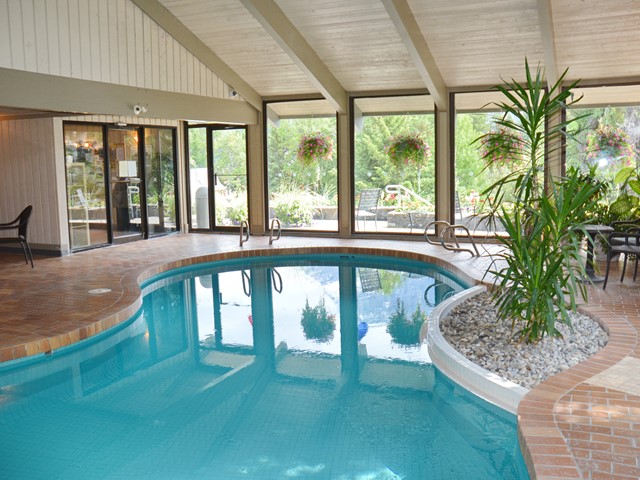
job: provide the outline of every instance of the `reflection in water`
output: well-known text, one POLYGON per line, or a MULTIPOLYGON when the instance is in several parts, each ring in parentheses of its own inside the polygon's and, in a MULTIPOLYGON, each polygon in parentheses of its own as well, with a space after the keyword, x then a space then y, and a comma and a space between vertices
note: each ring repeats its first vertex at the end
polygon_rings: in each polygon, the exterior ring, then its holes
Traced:
POLYGON ((419 336, 421 327, 427 319, 419 304, 413 314, 409 318, 405 310, 403 300, 398 299, 396 309, 390 318, 387 328, 387 332, 391 335, 392 341, 400 345, 418 345, 420 341, 419 336))
POLYGON ((321 343, 325 343, 329 341, 333 338, 336 325, 335 314, 328 314, 323 297, 320 302, 312 308, 309 304, 308 298, 302 311, 301 320, 301 324, 305 338, 308 340, 313 340, 321 343))
POLYGON ((425 309, 424 292, 435 282, 449 281, 453 290, 456 282, 442 273, 438 279, 413 271, 379 269, 380 286, 366 292, 357 266, 315 265, 297 269, 283 262, 276 277, 271 266, 257 265, 245 266, 251 294, 242 288, 242 274, 227 267, 170 277, 146 287, 143 309, 136 318, 102 338, 35 361, 22 362, 0 369, 0 458, 4 478, 110 479, 114 478, 267 479, 460 478, 526 478, 516 439, 515 418, 467 394, 428 365, 419 347, 394 347, 385 329, 399 297, 409 310, 425 309), (304 305, 317 306, 321 301, 336 323, 332 340, 322 343, 305 338, 301 321, 304 305))

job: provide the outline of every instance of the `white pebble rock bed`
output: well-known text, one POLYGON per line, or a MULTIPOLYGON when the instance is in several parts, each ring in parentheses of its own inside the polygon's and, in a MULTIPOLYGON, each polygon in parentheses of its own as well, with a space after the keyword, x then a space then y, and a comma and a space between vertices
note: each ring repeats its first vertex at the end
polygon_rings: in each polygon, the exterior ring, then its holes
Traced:
POLYGON ((497 320, 496 308, 489 293, 484 293, 467 300, 453 309, 449 315, 441 322, 440 328, 444 338, 457 350, 474 363, 515 383, 530 389, 549 377, 586 359, 602 349, 608 341, 608 336, 597 321, 583 314, 571 313, 573 330, 563 324, 558 323, 557 328, 562 334, 564 338, 551 338, 547 336, 536 344, 527 344, 518 341, 511 329, 511 321, 501 322, 497 320))

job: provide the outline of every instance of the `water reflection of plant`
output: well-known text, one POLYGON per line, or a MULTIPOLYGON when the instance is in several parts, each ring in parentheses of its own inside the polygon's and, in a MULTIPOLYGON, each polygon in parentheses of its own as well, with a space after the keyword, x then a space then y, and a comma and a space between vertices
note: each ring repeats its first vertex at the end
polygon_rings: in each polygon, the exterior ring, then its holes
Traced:
POLYGON ((306 339, 316 341, 320 343, 324 343, 330 341, 333 337, 336 326, 336 322, 335 315, 327 312, 324 298, 319 302, 316 306, 311 307, 307 298, 305 306, 302 311, 301 325, 306 339))
POLYGON ((418 304, 416 309, 410 319, 407 318, 404 303, 398 298, 395 312, 391 315, 390 320, 387 326, 387 331, 391 336, 394 342, 401 345, 416 345, 420 343, 419 335, 422 324, 426 321, 426 315, 422 310, 418 304))

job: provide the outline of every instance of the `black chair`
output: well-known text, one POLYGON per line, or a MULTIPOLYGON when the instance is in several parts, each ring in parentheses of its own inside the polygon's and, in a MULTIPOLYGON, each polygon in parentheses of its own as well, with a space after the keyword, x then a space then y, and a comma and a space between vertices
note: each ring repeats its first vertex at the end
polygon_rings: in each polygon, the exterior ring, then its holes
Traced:
POLYGON ((11 243, 19 243, 23 250, 25 257, 26 263, 31 263, 32 269, 34 266, 32 253, 29 245, 27 241, 27 231, 28 223, 32 210, 32 206, 30 205, 24 209, 16 219, 11 222, 5 223, 0 223, 0 232, 15 230, 18 236, 10 237, 0 237, 0 244, 11 243))
POLYGON ((638 267, 638 261, 640 254, 640 229, 635 229, 624 232, 620 231, 611 232, 607 237, 608 245, 606 272, 603 287, 604 290, 607 284, 612 256, 619 254, 624 255, 623 260, 623 267, 621 277, 621 283, 624 279, 629 254, 635 257, 635 264, 633 280, 635 281, 637 277, 638 267))

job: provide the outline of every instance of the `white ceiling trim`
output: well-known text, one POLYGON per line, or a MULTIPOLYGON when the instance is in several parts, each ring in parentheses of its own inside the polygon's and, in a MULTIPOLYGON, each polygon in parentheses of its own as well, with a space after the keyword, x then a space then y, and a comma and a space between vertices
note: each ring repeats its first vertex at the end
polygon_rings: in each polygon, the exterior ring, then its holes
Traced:
POLYGON ((407 49, 435 103, 439 110, 447 111, 447 87, 424 37, 406 0, 381 0, 407 49))
POLYGON ((262 111, 262 98, 249 84, 224 62, 205 44, 195 35, 167 9, 156 0, 131 0, 163 29, 188 50, 206 66, 230 86, 243 98, 259 111, 262 111))
POLYGON ((537 8, 545 60, 545 68, 548 85, 555 85, 558 79, 558 71, 555 49, 555 39, 553 26, 553 22, 551 14, 551 0, 537 0, 537 8))
POLYGON ((307 76, 323 95, 336 109, 340 113, 346 113, 348 109, 348 97, 346 91, 302 35, 273 0, 240 0, 245 7, 289 56, 292 60, 307 76))

